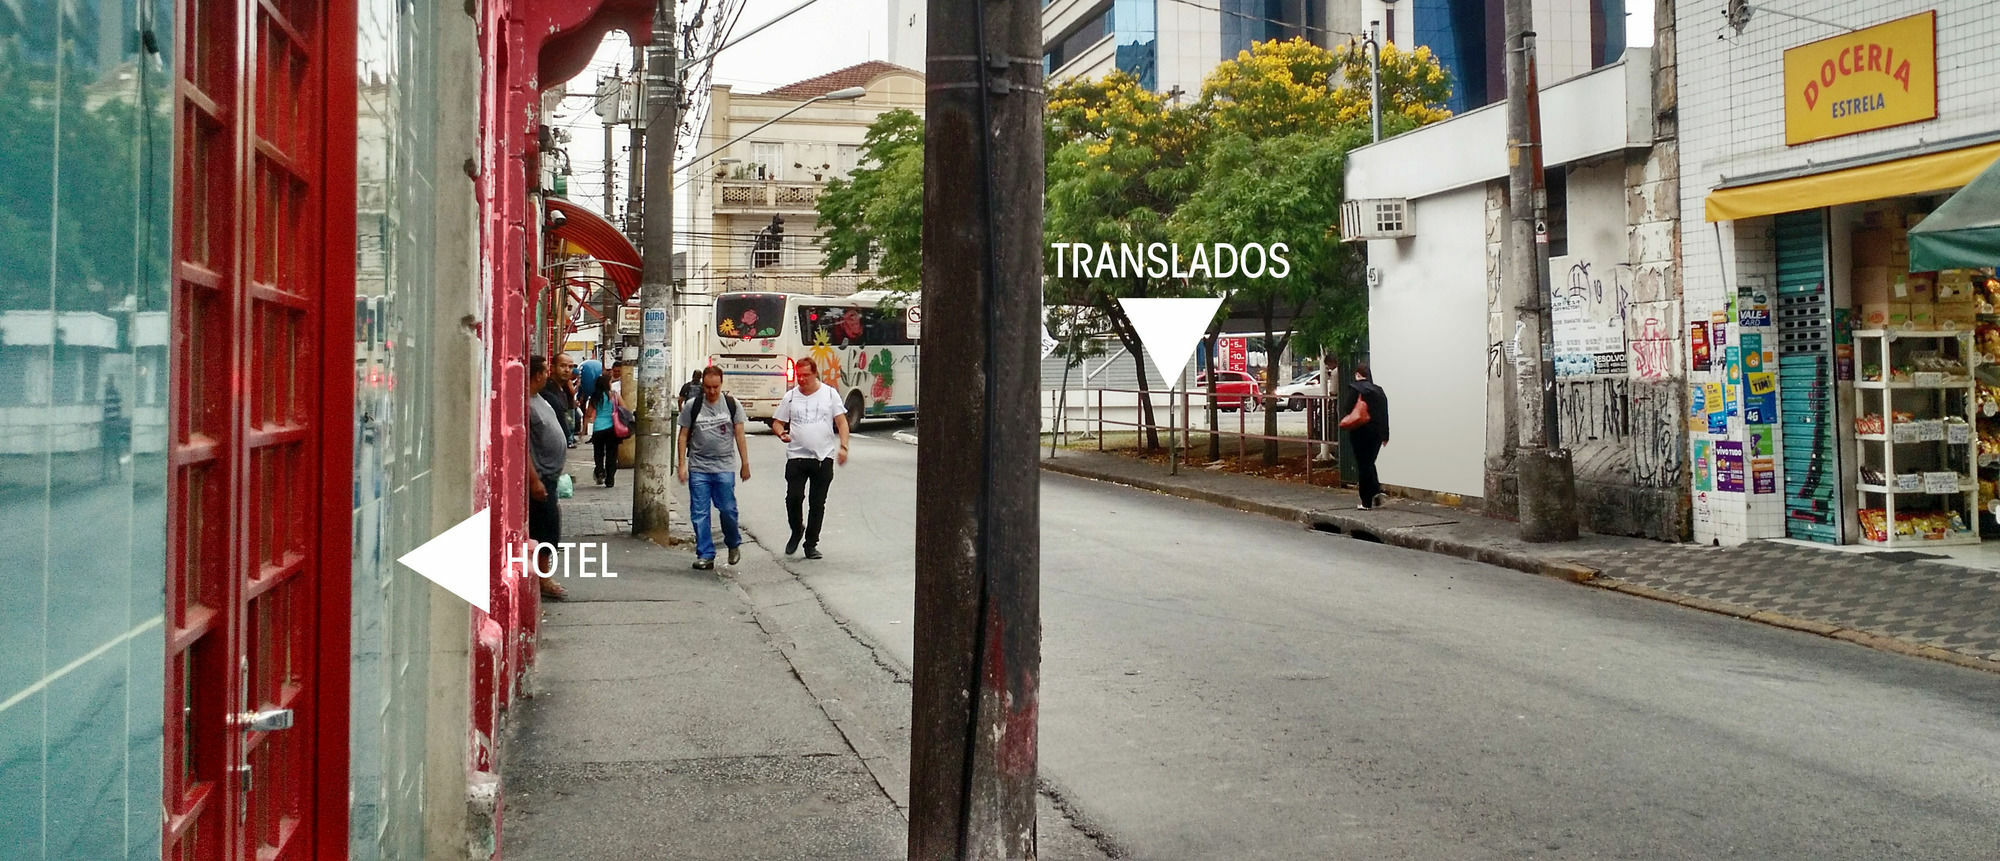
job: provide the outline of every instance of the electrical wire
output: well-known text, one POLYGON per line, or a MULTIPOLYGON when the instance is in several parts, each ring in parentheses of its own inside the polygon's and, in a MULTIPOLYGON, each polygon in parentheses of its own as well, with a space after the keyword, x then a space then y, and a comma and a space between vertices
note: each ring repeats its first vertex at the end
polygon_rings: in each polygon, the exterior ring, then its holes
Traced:
POLYGON ((1301 30, 1347 37, 1365 38, 1367 34, 1350 32, 1315 26, 1308 24, 1260 16, 1224 9, 1218 6, 1209 5, 1191 0, 1166 0, 1185 6, 1252 21, 1276 24, 1288 27, 1295 27, 1301 30))

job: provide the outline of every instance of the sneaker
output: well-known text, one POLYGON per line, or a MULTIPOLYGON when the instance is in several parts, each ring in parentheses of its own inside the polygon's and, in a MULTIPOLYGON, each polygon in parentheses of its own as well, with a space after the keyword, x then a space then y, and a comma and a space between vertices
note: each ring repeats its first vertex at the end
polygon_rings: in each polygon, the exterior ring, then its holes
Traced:
POLYGON ((714 559, 697 559, 692 566, 694 570, 712 570, 715 566, 714 559))
POLYGON ((741 555, 740 546, 730 546, 728 550, 727 560, 729 565, 734 566, 740 563, 741 555))
POLYGON ((1374 506, 1364 503, 1356 506, 1357 510, 1361 510, 1365 511, 1370 510, 1374 510, 1374 506))
POLYGON ((805 550, 805 558, 815 560, 822 559, 823 556, 817 548, 813 546, 808 546, 805 550))
POLYGON ((802 540, 802 533, 792 533, 785 547, 785 554, 789 556, 796 553, 802 540))
POLYGON ((1385 506, 1388 500, 1386 493, 1378 493, 1373 501, 1373 507, 1381 507, 1385 506))

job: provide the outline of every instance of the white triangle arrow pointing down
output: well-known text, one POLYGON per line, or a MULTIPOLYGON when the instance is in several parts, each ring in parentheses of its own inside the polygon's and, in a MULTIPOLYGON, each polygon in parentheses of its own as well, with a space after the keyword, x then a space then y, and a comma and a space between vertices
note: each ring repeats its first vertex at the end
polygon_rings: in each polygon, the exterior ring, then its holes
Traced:
POLYGON ((1163 381, 1170 387, 1175 386, 1195 349, 1205 333, 1223 299, 1219 298, 1123 298, 1118 301, 1163 381))
POLYGON ((467 519, 400 557, 398 561, 484 612, 488 612, 491 587, 489 575, 490 514, 488 510, 480 510, 467 519))

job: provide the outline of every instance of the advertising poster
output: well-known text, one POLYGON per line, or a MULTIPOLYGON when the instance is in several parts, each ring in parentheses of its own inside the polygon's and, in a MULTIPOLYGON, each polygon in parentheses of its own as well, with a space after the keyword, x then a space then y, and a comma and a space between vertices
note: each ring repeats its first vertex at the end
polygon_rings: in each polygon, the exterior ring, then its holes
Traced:
POLYGON ((1709 337, 1709 324, 1705 321, 1690 322, 1689 335, 1689 346, 1693 370, 1705 372, 1711 370, 1711 359, 1709 337))
POLYGON ((1718 434, 1727 432, 1728 409, 1729 405, 1724 395, 1723 385, 1719 383, 1702 383, 1702 399, 1706 420, 1706 432, 1718 434))
POLYGON ((1714 474, 1715 490, 1723 492, 1743 492, 1745 483, 1745 467, 1742 443, 1733 441, 1720 441, 1714 445, 1714 474))
POLYGON ((1746 373, 1764 370, 1766 360, 1762 348, 1762 334, 1742 334, 1739 338, 1743 368, 1746 373))
POLYGON ((1711 443, 1706 440, 1695 440, 1693 446, 1693 458, 1695 470, 1694 477, 1696 491, 1706 491, 1713 490, 1710 453, 1711 443))
POLYGON ((1772 494, 1776 492, 1775 469, 1775 460, 1767 457, 1759 457, 1752 460, 1753 494, 1772 494))
POLYGON ((1771 325, 1770 299, 1767 293, 1760 288, 1743 287, 1738 290, 1738 324, 1744 328, 1763 328, 1771 325))
POLYGON ((1766 372, 1746 373, 1745 421, 1750 424, 1769 424, 1778 421, 1775 374, 1766 372))
POLYGON ((1728 313, 1719 311, 1712 314, 1709 336, 1711 350, 1723 348, 1729 344, 1728 331, 1729 322, 1731 318, 1728 313))

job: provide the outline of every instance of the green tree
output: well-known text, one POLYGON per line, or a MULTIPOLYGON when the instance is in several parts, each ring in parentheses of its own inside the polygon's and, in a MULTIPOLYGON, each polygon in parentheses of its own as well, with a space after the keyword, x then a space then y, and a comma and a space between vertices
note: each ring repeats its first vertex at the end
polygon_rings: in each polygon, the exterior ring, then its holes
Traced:
MULTIPOLYGON (((1338 226, 1348 152, 1370 142, 1366 54, 1352 45, 1330 52, 1299 39, 1258 43, 1211 72, 1197 107, 1209 127, 1200 160, 1200 184, 1171 218, 1170 232, 1181 244, 1285 245, 1288 273, 1251 278, 1240 269, 1228 277, 1209 277, 1204 288, 1225 294, 1232 315, 1252 313, 1263 323, 1266 353, 1264 388, 1269 392, 1279 384, 1278 358, 1290 344, 1315 353, 1356 349, 1365 341, 1366 307, 1361 248, 1341 243, 1338 226)), ((1448 117, 1449 78, 1424 49, 1409 54, 1385 47, 1381 55, 1380 103, 1387 135, 1448 117)), ((1266 411, 1264 462, 1273 466, 1279 458, 1276 414, 1266 411)))
POLYGON ((816 241, 823 249, 822 274, 831 274, 846 266, 875 273, 863 285, 912 294, 921 288, 922 200, 924 156, 923 119, 907 109, 883 112, 871 125, 862 146, 858 165, 849 178, 830 181, 817 202, 819 222, 828 229, 816 241))
MULTIPOLYGON (((1176 107, 1120 71, 1098 81, 1065 81, 1050 87, 1045 112, 1047 166, 1044 233, 1049 243, 1083 243, 1095 249, 1169 242, 1167 220, 1198 183, 1195 161, 1204 129, 1192 109, 1176 107)), ((1140 381, 1142 421, 1146 448, 1158 449, 1158 434, 1147 382, 1144 348, 1117 299, 1190 295, 1190 286, 1170 276, 1152 277, 1146 272, 1107 273, 1059 269, 1052 259, 1045 284, 1047 304, 1078 304, 1097 310, 1132 359, 1140 381)))

